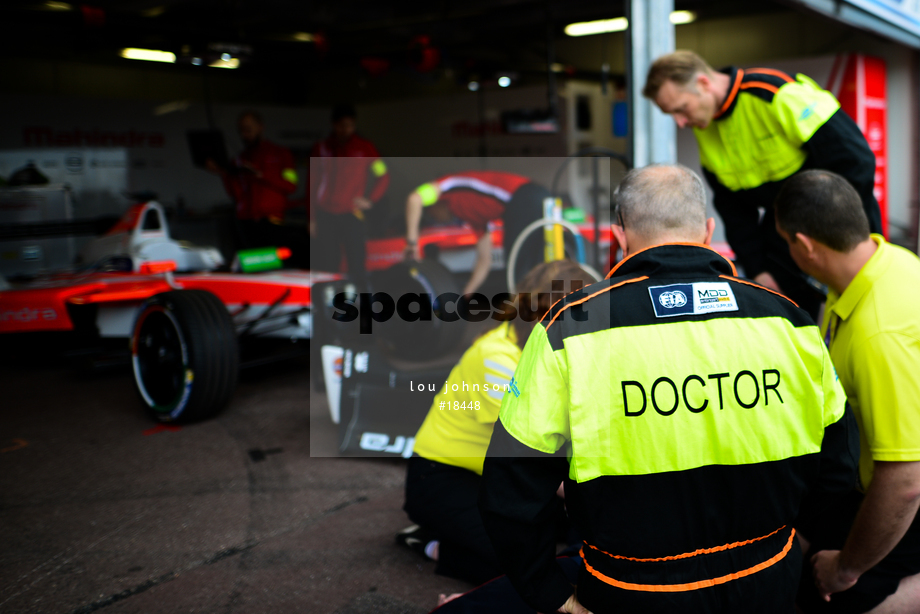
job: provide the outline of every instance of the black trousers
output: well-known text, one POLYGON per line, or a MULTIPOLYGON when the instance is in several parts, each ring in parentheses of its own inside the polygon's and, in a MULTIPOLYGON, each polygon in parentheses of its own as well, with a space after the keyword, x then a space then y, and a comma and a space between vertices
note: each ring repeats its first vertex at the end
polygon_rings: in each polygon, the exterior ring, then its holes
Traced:
POLYGON ((366 226, 363 220, 359 219, 352 213, 342 214, 333 214, 316 209, 314 215, 316 230, 310 249, 310 264, 315 271, 339 272, 341 260, 344 251, 349 279, 355 283, 359 292, 367 288, 366 257, 366 226))
MULTIPOLYGON (((503 216, 504 236, 503 245, 505 262, 507 267, 511 252, 512 246, 524 228, 534 221, 543 217, 543 201, 552 195, 547 189, 534 183, 527 183, 516 190, 507 204, 503 216)), ((515 267, 515 281, 518 282, 533 268, 544 261, 544 234, 540 229, 532 233, 525 241, 520 250, 515 267)))
MULTIPOLYGON (((862 575, 857 583, 848 590, 831 595, 831 602, 824 602, 819 596, 812 577, 810 564, 804 564, 796 603, 805 613, 858 614, 871 610, 896 591, 901 579, 920 573, 920 515, 914 520, 904 537, 882 561, 862 575)), ((809 518, 801 523, 802 535, 810 541, 810 550, 804 557, 807 562, 815 552, 826 549, 840 549, 845 542, 864 496, 856 490, 837 499, 831 504, 826 506, 823 515, 809 518)))
POLYGON ((479 585, 502 574, 496 555, 483 525, 477 504, 481 476, 468 470, 433 461, 414 455, 408 463, 405 504, 403 508, 413 522, 432 532, 440 542, 436 573, 466 580, 479 585))
MULTIPOLYGON (((525 603, 511 583, 507 576, 501 576, 493 581, 481 586, 442 606, 437 609, 438 614, 535 614, 535 610, 525 603)), ((556 560, 562 568, 570 583, 575 585, 582 562, 580 557, 574 556, 560 557, 556 560)))
POLYGON ((788 246, 774 229, 775 223, 774 213, 771 206, 765 213, 762 223, 771 229, 764 239, 764 268, 771 274, 782 290, 783 294, 795 302, 816 321, 821 304, 826 300, 826 294, 810 284, 807 280, 807 276, 800 270, 791 257, 788 246))
POLYGON ((821 304, 826 300, 826 296, 807 282, 805 276, 791 260, 791 257, 774 252, 767 252, 766 257, 766 270, 771 274, 782 290, 783 294, 795 302, 800 307, 811 315, 816 321, 821 304))

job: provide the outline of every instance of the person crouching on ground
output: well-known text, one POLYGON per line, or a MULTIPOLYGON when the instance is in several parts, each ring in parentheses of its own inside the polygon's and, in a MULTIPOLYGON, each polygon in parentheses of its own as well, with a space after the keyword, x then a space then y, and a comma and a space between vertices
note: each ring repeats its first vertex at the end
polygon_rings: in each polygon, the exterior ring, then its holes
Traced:
MULTIPOLYGON (((539 319, 551 306, 551 292, 566 288, 577 289, 596 280, 573 261, 556 261, 538 265, 521 280, 516 301, 517 317, 500 325, 477 339, 452 370, 444 388, 437 394, 426 418, 415 438, 414 453, 408 465, 404 510, 415 525, 397 534, 397 541, 412 548, 437 562, 435 572, 480 584, 503 574, 482 523, 477 505, 483 462, 503 397, 513 385, 512 377, 527 338, 539 319), (536 303, 536 311, 529 310, 536 303), (459 392, 452 392, 455 384, 459 392)), ((562 502, 560 498, 557 513, 562 514, 562 502)))

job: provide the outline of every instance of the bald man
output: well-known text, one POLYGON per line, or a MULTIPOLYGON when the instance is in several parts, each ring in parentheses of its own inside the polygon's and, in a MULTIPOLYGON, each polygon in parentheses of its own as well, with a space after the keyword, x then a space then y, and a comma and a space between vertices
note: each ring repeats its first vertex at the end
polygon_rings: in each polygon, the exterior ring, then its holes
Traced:
POLYGON ((524 600, 539 612, 792 612, 803 557, 792 526, 802 507, 818 494, 847 491, 855 477, 855 424, 819 333, 810 317, 782 295, 737 277, 733 265, 709 247, 715 221, 706 217, 705 192, 700 178, 683 166, 655 166, 628 172, 618 190, 615 235, 626 255, 606 279, 561 299, 532 332, 503 401, 484 465, 480 502, 484 523, 503 567, 524 600), (555 558, 550 511, 559 482, 563 479, 567 509, 585 542, 576 596, 555 558))

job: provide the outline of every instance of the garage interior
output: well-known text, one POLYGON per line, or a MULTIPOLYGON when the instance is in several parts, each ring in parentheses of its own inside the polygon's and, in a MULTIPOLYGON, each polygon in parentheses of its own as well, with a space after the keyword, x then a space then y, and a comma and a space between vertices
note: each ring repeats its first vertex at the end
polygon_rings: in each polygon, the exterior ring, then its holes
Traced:
MULTIPOLYGON (((205 0, 50 1, 11 0, 1 5, 0 72, 0 176, 5 179, 31 161, 55 183, 73 184, 72 222, 86 221, 67 255, 77 253, 100 227, 119 219, 134 202, 153 198, 163 205, 173 238, 215 247, 231 262, 233 204, 218 180, 193 164, 186 139, 187 130, 220 130, 231 154, 241 149, 235 126, 241 110, 256 109, 265 120, 267 137, 292 151, 300 178, 309 175, 311 146, 329 133, 329 110, 339 100, 356 105, 359 134, 373 141, 392 170, 387 196, 371 213, 370 239, 383 239, 404 233, 403 203, 410 190, 463 160, 472 169, 534 163, 546 184, 571 154, 595 146, 632 159, 634 142, 622 122, 630 97, 628 31, 572 36, 565 32, 569 24, 624 18, 629 3, 514 0, 420 3, 359 1, 205 0), (508 134, 508 113, 555 119, 558 127, 549 134, 508 134), (174 53, 167 63, 122 58, 128 47, 174 53)), ((395 533, 410 523, 402 510, 406 461, 395 453, 360 458, 339 454, 341 430, 331 419, 317 348, 277 353, 278 360, 249 361, 226 408, 214 418, 186 425, 158 424, 144 413, 134 386, 130 356, 125 342, 51 333, 0 335, 0 542, 0 612, 331 612, 339 614, 420 614, 436 607, 438 595, 465 592, 471 585, 432 573, 435 565, 393 542, 395 533)), ((675 0, 674 47, 695 50, 714 65, 767 66, 808 73, 824 84, 836 58, 856 53, 882 59, 887 70, 886 195, 889 240, 917 252, 920 181, 920 36, 890 31, 867 15, 829 14, 818 1, 675 0)), ((563 182, 564 199, 587 212, 598 199, 609 222, 609 199, 625 165, 603 157, 599 194, 584 159, 572 165, 563 182)), ((290 226, 307 225, 305 181, 300 182, 284 218, 290 226)), ((691 131, 677 131, 676 160, 698 170, 699 160, 691 131)), ((450 369, 465 346, 426 361, 427 369, 450 369)), ((499 292, 505 277, 494 271, 485 288, 499 292)), ((463 333, 467 346, 485 327, 472 324, 463 333)), ((719 216, 715 241, 726 241, 719 216)))

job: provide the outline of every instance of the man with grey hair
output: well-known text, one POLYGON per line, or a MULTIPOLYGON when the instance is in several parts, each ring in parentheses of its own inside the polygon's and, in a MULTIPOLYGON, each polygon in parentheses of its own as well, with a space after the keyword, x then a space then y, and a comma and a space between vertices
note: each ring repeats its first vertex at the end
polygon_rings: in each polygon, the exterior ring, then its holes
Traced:
MULTIPOLYGON (((616 196, 618 223, 613 226, 615 232, 624 228, 623 217, 630 217, 630 229, 633 233, 647 238, 654 235, 678 233, 690 233, 698 243, 708 243, 714 228, 714 220, 706 218, 706 193, 699 176, 687 167, 676 164, 672 166, 649 165, 644 173, 635 172, 626 176, 617 188, 616 196), (699 235, 705 230, 706 235, 699 235)), ((617 235, 622 247, 626 235, 617 235)))
POLYGON ((847 491, 856 475, 855 425, 816 326, 807 314, 783 296, 737 277, 732 263, 708 247, 715 223, 706 217, 700 179, 686 167, 661 165, 630 171, 619 186, 614 234, 627 256, 604 279, 558 301, 531 334, 502 405, 484 465, 479 508, 494 548, 513 585, 529 605, 540 612, 792 612, 802 559, 792 522, 821 494, 847 491), (550 511, 559 482, 563 480, 567 509, 585 541, 576 592, 556 562, 550 511))

